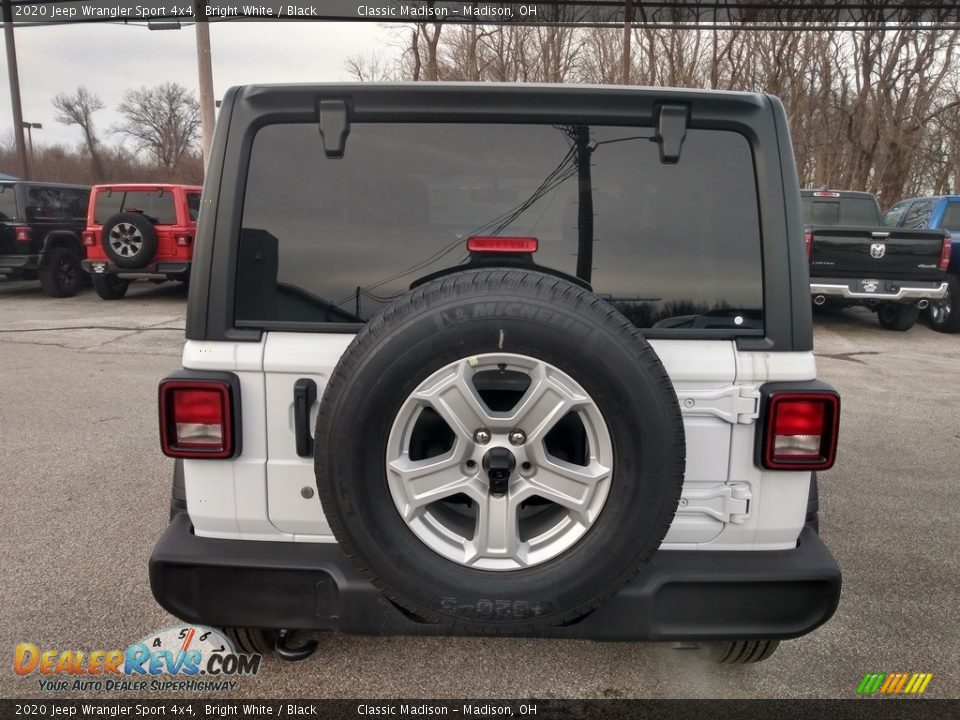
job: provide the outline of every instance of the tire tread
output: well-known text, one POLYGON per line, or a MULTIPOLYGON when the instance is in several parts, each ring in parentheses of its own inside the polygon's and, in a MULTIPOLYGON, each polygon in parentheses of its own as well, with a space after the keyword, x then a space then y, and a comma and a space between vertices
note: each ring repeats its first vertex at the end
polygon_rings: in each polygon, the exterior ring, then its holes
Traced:
MULTIPOLYGON (((418 287, 402 296, 367 323, 344 353, 330 376, 323 397, 348 380, 356 370, 357 359, 366 355, 371 345, 383 341, 385 328, 417 315, 440 299, 449 299, 487 289, 492 285, 500 291, 536 291, 545 302, 556 301, 593 316, 596 321, 616 331, 631 350, 645 360, 644 365, 653 375, 653 381, 677 402, 674 386, 660 360, 641 332, 614 307, 593 293, 568 281, 539 272, 498 269, 485 269, 456 273, 418 287)), ((337 514, 327 512, 327 521, 342 550, 353 561, 355 568, 391 601, 430 621, 441 622, 446 626, 489 635, 509 635, 524 627, 540 627, 542 623, 490 625, 482 626, 440 614, 427 607, 412 603, 382 581, 363 559, 351 541, 337 514)), ((550 619, 550 625, 559 625, 581 618, 601 605, 630 582, 652 558, 667 532, 668 526, 639 562, 628 568, 591 603, 550 619)), ((681 460, 678 466, 679 481, 672 484, 673 491, 667 501, 675 508, 680 498, 686 451, 682 419, 678 403, 675 412, 671 413, 675 443, 674 452, 681 460)), ((331 403, 321 401, 317 421, 317 428, 332 421, 338 409, 331 403)), ((328 483, 318 482, 318 496, 323 507, 328 508, 333 504, 332 489, 328 483)), ((321 463, 317 454, 317 467, 321 463)))

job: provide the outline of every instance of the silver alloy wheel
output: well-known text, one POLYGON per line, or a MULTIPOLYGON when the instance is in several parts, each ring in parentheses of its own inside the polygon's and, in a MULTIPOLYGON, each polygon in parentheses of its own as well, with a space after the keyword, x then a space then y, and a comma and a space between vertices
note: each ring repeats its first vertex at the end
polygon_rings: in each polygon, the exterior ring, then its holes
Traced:
POLYGON ((574 545, 595 523, 608 495, 613 471, 613 449, 610 434, 597 405, 574 379, 549 363, 518 354, 494 353, 460 359, 433 373, 412 392, 396 416, 387 444, 386 466, 389 488, 398 511, 413 533, 434 551, 459 564, 483 570, 512 570, 536 565, 557 557, 574 545), (530 382, 509 410, 491 410, 474 383, 478 374, 525 374, 530 382), (419 420, 428 407, 436 413, 453 435, 448 447, 434 456, 412 458, 411 443, 419 420), (572 414, 582 427, 585 445, 580 464, 556 456, 545 441, 557 424, 572 414), (490 453, 510 458, 511 467, 504 491, 496 491, 490 453), (475 441, 479 430, 488 430, 491 439, 482 444, 475 441), (519 430, 526 438, 518 446, 519 430))
POLYGON ((109 237, 110 245, 117 254, 123 257, 133 257, 139 253, 143 245, 143 237, 140 231, 134 225, 127 223, 117 223, 111 230, 109 237))

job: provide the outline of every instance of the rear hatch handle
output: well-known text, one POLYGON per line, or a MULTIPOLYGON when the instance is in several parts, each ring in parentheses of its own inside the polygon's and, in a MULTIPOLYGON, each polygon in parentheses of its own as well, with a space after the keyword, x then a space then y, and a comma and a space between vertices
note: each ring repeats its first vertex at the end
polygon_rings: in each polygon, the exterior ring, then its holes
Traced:
POLYGON ((310 421, 311 409, 317 398, 317 386, 314 380, 307 378, 301 378, 294 383, 294 413, 296 448, 297 455, 301 457, 313 457, 313 438, 310 431, 310 421))

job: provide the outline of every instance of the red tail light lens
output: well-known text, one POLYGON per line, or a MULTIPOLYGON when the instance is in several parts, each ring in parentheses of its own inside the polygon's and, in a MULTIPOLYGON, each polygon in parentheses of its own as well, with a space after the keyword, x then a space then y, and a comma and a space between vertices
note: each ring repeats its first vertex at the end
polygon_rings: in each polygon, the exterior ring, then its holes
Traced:
POLYGON ((812 256, 813 238, 813 230, 806 230, 804 236, 804 243, 806 256, 809 262, 812 256))
POLYGON ((222 459, 232 457, 234 450, 233 413, 231 388, 228 384, 217 381, 196 381, 166 380, 161 383, 159 392, 161 445, 163 453, 171 457, 222 459))
POLYGON ((15 238, 16 242, 27 243, 31 241, 32 237, 32 231, 30 227, 22 226, 15 228, 15 238))
POLYGON ((839 423, 839 397, 831 393, 794 393, 784 392, 770 396, 766 416, 762 463, 765 468, 787 470, 824 470, 830 468, 835 462, 839 423))
POLYGON ((535 253, 538 248, 538 239, 534 237, 499 237, 473 236, 467 239, 467 248, 470 252, 481 253, 535 253))
POLYGON ((950 236, 948 236, 943 239, 939 268, 945 270, 948 268, 950 260, 952 248, 952 240, 950 236))
POLYGON ((82 235, 82 241, 84 246, 95 246, 95 237, 93 231, 85 231, 82 235))
POLYGON ((841 193, 834 191, 818 191, 813 193, 813 197, 820 197, 839 198, 841 193))

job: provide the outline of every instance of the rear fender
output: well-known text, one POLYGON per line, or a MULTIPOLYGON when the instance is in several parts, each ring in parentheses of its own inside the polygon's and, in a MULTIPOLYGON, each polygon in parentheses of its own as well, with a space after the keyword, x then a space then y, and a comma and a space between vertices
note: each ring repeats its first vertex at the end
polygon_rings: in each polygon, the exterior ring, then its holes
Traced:
POLYGON ((79 258, 85 258, 85 253, 81 241, 74 233, 67 231, 54 231, 47 234, 44 238, 42 246, 42 253, 45 255, 54 248, 59 247, 66 247, 76 252, 79 258))

